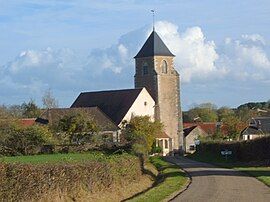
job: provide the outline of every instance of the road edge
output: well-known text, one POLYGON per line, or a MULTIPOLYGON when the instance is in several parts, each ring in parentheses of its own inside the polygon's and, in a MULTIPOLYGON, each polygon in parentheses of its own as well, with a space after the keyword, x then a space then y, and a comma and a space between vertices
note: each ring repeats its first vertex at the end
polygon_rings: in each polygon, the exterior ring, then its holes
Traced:
POLYGON ((168 197, 163 200, 164 202, 168 202, 171 201, 181 194, 188 189, 190 185, 192 182, 192 176, 183 168, 178 164, 172 161, 170 161, 171 158, 175 158, 176 157, 171 157, 169 158, 165 158, 168 162, 178 166, 180 170, 184 171, 188 178, 187 182, 184 185, 180 190, 176 191, 173 193, 168 197))

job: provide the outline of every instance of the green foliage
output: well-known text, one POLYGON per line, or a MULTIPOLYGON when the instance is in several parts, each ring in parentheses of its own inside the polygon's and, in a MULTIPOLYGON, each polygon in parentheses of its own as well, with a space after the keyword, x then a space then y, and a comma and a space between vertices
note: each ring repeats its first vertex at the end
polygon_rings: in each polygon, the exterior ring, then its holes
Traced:
POLYGON ((216 111, 216 106, 210 103, 204 103, 206 104, 202 104, 193 108, 188 111, 185 117, 185 119, 188 119, 188 122, 198 121, 205 122, 214 122, 218 120, 218 117, 216 111))
POLYGON ((27 103, 24 102, 21 106, 22 108, 23 113, 22 111, 22 113, 23 117, 28 118, 34 118, 38 117, 41 113, 41 111, 38 106, 37 106, 33 100, 31 100, 27 103))
POLYGON ((156 146, 155 142, 152 146, 152 148, 151 153, 154 154, 160 154, 162 152, 162 148, 160 146, 156 146))
POLYGON ((52 134, 51 133, 48 129, 47 127, 36 125, 25 127, 20 126, 18 123, 10 121, 9 122, 5 121, 7 122, 1 122, 0 127, 0 145, 8 151, 9 151, 11 155, 17 154, 21 154, 25 155, 34 154, 38 153, 40 149, 43 144, 49 144, 53 142, 52 134))
POLYGON ((151 121, 150 117, 148 116, 136 116, 132 118, 131 118, 130 122, 125 125, 122 132, 126 140, 132 144, 133 151, 138 154, 144 154, 144 155, 148 154, 151 150, 157 134, 161 133, 163 128, 162 124, 158 121, 151 121))
POLYGON ((178 166, 167 162, 162 158, 160 157, 151 157, 150 160, 153 165, 158 169, 159 173, 156 186, 150 189, 146 192, 139 195, 131 200, 130 201, 134 202, 155 201, 167 201, 168 197, 172 194, 181 189, 187 183, 188 179, 188 178, 184 172, 180 170, 178 166))
POLYGON ((232 155, 231 158, 235 161, 249 162, 250 161, 260 161, 269 160, 270 152, 270 137, 266 135, 266 137, 259 138, 249 141, 209 141, 201 142, 196 152, 198 155, 209 156, 209 154, 216 156, 217 158, 221 158, 221 154, 219 153, 223 150, 227 150, 225 149, 232 151, 232 155))
POLYGON ((79 113, 74 113, 66 115, 61 119, 59 121, 55 126, 52 126, 56 132, 60 132, 60 134, 62 137, 63 143, 74 143, 78 144, 84 142, 89 142, 92 136, 97 133, 99 129, 97 125, 93 119, 89 118, 86 114, 82 112, 77 112, 79 113))

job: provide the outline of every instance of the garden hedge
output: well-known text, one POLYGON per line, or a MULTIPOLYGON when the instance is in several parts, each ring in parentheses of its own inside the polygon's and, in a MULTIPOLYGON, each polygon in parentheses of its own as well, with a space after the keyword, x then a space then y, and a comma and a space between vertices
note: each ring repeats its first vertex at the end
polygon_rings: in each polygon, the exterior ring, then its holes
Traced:
POLYGON ((117 186, 127 186, 132 181, 139 181, 141 175, 142 175, 140 167, 139 159, 131 155, 127 155, 123 157, 119 154, 119 158, 115 158, 104 161, 93 161, 77 163, 40 164, 30 164, 8 163, 0 163, 0 201, 34 201, 46 198, 48 196, 56 193, 67 196, 72 200, 80 198, 80 194, 83 189, 85 193, 91 193, 111 189, 117 186))
POLYGON ((200 154, 205 154, 209 153, 219 155, 222 150, 228 150, 232 151, 232 156, 233 160, 238 161, 248 162, 251 161, 259 161, 270 160, 270 136, 266 136, 266 137, 259 138, 252 140, 247 141, 229 142, 231 141, 223 142, 210 142, 212 141, 207 142, 203 142, 198 146, 197 151, 200 154))

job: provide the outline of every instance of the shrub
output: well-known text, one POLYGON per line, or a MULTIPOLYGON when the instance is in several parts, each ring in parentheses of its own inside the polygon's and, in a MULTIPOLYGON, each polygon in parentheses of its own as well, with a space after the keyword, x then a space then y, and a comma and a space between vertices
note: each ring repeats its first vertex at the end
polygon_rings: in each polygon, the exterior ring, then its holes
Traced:
POLYGON ((47 127, 36 125, 25 127, 21 126, 15 122, 9 122, 4 126, 2 125, 0 129, 0 139, 1 137, 0 146, 0 153, 3 155, 16 155, 21 154, 26 155, 33 154, 37 154, 40 150, 43 144, 49 144, 53 142, 52 134, 50 132, 47 127))
POLYGON ((124 125, 122 132, 122 133, 127 141, 132 144, 132 148, 135 153, 141 155, 141 154, 146 155, 151 151, 152 147, 153 144, 158 133, 161 133, 163 128, 162 124, 158 121, 151 121, 150 117, 148 116, 136 116, 132 118, 131 118, 130 122, 124 125))
POLYGON ((139 180, 140 176, 142 175, 138 158, 137 157, 125 154, 123 155, 114 155, 110 158, 106 157, 102 158, 98 156, 97 160, 91 160, 79 162, 60 163, 54 164, 50 163, 44 164, 23 164, 15 163, 11 164, 7 163, 0 163, 0 200, 11 201, 32 201, 39 200, 57 192, 61 196, 67 196, 71 201, 84 196, 80 196, 80 191, 84 189, 84 192, 89 194, 92 192, 107 190, 116 186, 127 186, 132 181, 139 180))
POLYGON ((225 149, 232 151, 232 158, 237 161, 258 161, 269 160, 270 158, 270 136, 259 138, 253 140, 247 141, 233 141, 235 142, 215 141, 201 142, 201 143, 198 147, 197 152, 203 154, 211 153, 214 155, 220 155, 221 150, 227 150, 225 149))

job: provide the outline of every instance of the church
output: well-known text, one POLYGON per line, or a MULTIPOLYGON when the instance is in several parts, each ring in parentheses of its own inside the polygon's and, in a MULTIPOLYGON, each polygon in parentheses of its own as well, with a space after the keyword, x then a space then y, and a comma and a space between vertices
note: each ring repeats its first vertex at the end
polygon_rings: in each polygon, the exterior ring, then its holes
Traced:
POLYGON ((110 123, 111 127, 106 127, 103 132, 111 135, 114 142, 119 142, 121 139, 121 126, 123 121, 128 121, 134 116, 150 116, 152 120, 158 120, 162 122, 164 126, 164 132, 156 137, 156 144, 162 147, 164 156, 171 154, 184 152, 184 141, 182 117, 180 98, 180 86, 179 75, 174 66, 174 56, 164 43, 154 29, 147 40, 134 58, 135 64, 134 89, 127 89, 103 91, 91 92, 81 92, 69 109, 58 109, 57 112, 52 109, 46 112, 42 118, 47 120, 52 119, 53 114, 61 114, 60 110, 64 113, 75 108, 85 109, 93 117, 99 120, 100 126, 103 123, 110 123))

